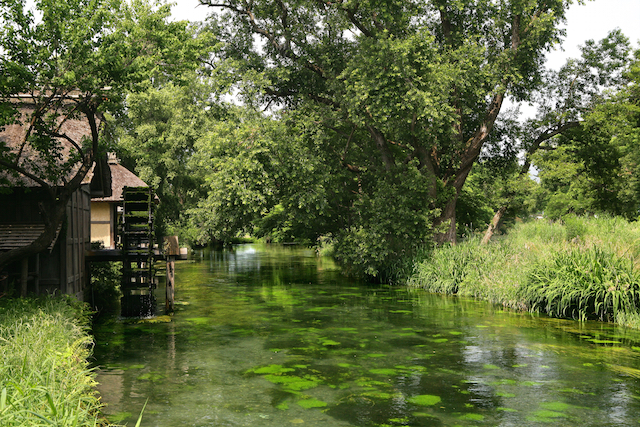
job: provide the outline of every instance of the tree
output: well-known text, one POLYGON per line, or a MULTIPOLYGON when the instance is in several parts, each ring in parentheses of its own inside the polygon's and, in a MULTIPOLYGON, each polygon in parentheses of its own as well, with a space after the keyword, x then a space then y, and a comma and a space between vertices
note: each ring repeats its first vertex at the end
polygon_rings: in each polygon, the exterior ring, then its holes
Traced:
MULTIPOLYGON (((456 201, 472 168, 486 143, 506 97, 522 100, 539 84, 544 53, 558 41, 563 32, 557 28, 570 1, 559 0, 548 2, 525 0, 498 2, 487 0, 464 1, 274 0, 201 0, 202 4, 221 10, 219 21, 214 21, 214 28, 225 45, 222 57, 243 80, 243 90, 248 94, 260 93, 262 105, 279 105, 281 109, 303 111, 336 136, 327 139, 326 149, 343 155, 330 157, 364 181, 371 181, 371 194, 402 196, 393 192, 408 191, 418 183, 430 200, 421 207, 407 205, 407 209, 421 209, 419 216, 432 218, 421 227, 435 230, 438 241, 456 241, 456 201), (415 170, 423 177, 422 182, 415 181, 415 170)), ((364 194, 354 209, 370 207, 364 194)))
MULTIPOLYGON (((538 168, 544 169, 545 181, 553 188, 552 192, 561 191, 553 199, 547 214, 556 215, 558 210, 567 209, 584 212, 588 197, 583 192, 572 204, 567 197, 567 190, 576 195, 578 183, 585 180, 579 175, 580 167, 559 164, 570 159, 565 149, 555 155, 549 153, 536 156, 537 152, 543 147, 547 152, 560 144, 566 144, 567 136, 579 134, 590 133, 584 126, 587 118, 612 96, 617 91, 623 89, 628 82, 626 72, 631 62, 629 40, 618 30, 613 30, 605 38, 598 42, 589 39, 581 49, 581 58, 570 59, 558 72, 548 70, 543 77, 545 83, 533 93, 532 99, 536 102, 538 108, 536 117, 529 119, 522 124, 516 141, 511 143, 520 149, 524 158, 518 174, 523 177, 528 176, 534 155, 539 159, 538 168), (554 167, 565 169, 563 173, 554 172, 554 167), (558 181, 567 181, 561 185, 558 181)), ((488 243, 495 229, 512 202, 512 198, 507 198, 496 212, 483 238, 483 243, 488 243)), ((597 159, 603 154, 590 149, 590 155, 597 159)))
POLYGON ((321 234, 336 232, 345 225, 342 206, 349 204, 350 190, 334 192, 336 188, 350 187, 354 191, 358 186, 339 168, 325 168, 321 150, 314 150, 321 142, 311 126, 288 127, 284 120, 266 117, 250 108, 230 107, 224 116, 210 123, 207 133, 197 143, 190 170, 203 174, 208 196, 190 211, 191 229, 194 233, 193 240, 197 243, 206 243, 209 239, 228 242, 243 232, 277 242, 301 241, 313 244, 321 234))
POLYGON ((94 0, 36 1, 37 15, 26 9, 25 0, 7 0, 0 3, 2 22, 0 30, 0 128, 13 123, 22 125, 26 136, 17 150, 0 141, 0 172, 5 183, 19 179, 43 190, 41 213, 45 227, 43 233, 30 245, 0 254, 0 268, 18 259, 38 252, 48 247, 64 217, 65 207, 72 193, 77 190, 96 159, 105 149, 105 141, 100 138, 105 111, 121 112, 125 92, 144 88, 151 79, 165 78, 172 73, 178 74, 191 63, 193 36, 184 22, 169 22, 170 8, 166 5, 151 5, 141 0, 134 0, 131 5, 117 0, 94 0), (90 129, 90 137, 81 139, 64 130, 64 124, 74 120, 86 123, 90 129), (31 108, 26 116, 15 101, 26 97, 31 108))
POLYGON ((209 125, 211 113, 209 100, 210 92, 209 86, 202 82, 194 72, 181 86, 170 82, 158 87, 152 87, 143 92, 128 94, 126 114, 117 122, 116 135, 117 142, 116 150, 121 155, 124 165, 135 171, 140 178, 153 188, 160 201, 156 214, 156 231, 163 235, 167 233, 180 234, 186 225, 185 211, 194 208, 199 200, 205 197, 203 173, 189 167, 194 154, 196 142, 202 137, 209 125))
POLYGON ((640 208, 638 177, 640 160, 640 98, 638 90, 640 82, 639 52, 635 51, 635 59, 628 61, 622 69, 620 83, 589 110, 584 112, 580 125, 544 145, 534 160, 535 164, 541 171, 540 175, 546 203, 545 213, 553 218, 557 218, 567 213, 604 213, 623 216, 630 220, 637 219, 640 208))

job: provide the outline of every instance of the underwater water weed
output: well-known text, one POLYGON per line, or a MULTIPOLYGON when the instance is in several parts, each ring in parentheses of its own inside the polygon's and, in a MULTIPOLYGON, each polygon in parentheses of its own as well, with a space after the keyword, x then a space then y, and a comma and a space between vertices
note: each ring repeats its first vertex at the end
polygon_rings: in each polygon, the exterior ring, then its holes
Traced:
POLYGON ((634 271, 633 260, 627 257, 621 257, 597 247, 590 248, 577 248, 557 253, 550 261, 540 262, 530 273, 527 281, 520 291, 522 296, 532 311, 542 311, 553 316, 575 318, 582 320, 593 319, 613 321, 619 313, 629 313, 636 312, 640 304, 640 275, 634 271))

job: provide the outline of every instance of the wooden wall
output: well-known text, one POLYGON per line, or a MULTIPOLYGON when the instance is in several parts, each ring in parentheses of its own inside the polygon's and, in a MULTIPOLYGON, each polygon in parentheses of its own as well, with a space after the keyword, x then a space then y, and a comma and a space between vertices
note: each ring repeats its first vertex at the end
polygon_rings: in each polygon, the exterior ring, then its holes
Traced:
MULTIPOLYGON (((91 234, 90 225, 90 208, 91 198, 88 183, 74 193, 67 207, 67 214, 56 243, 51 252, 45 251, 29 258, 28 265, 29 274, 28 293, 47 293, 60 292, 76 296, 79 300, 83 300, 83 290, 89 279, 85 264, 85 252, 90 249, 91 234)), ((12 193, 0 195, 0 205, 8 208, 0 210, 0 224, 41 222, 37 204, 39 198, 38 191, 18 189, 12 193)), ((8 270, 14 279, 19 278, 21 265, 17 263, 8 270)))

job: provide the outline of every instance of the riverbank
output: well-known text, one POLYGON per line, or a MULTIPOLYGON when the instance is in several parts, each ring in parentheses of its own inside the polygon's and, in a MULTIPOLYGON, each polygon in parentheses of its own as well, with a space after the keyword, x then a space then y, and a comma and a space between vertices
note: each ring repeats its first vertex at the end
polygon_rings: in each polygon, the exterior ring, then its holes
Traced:
POLYGON ((540 312, 556 317, 610 321, 629 327, 640 328, 640 224, 628 222, 620 218, 594 218, 568 217, 564 221, 552 223, 540 220, 517 224, 507 235, 498 237, 488 245, 481 245, 478 237, 454 246, 446 246, 436 249, 424 259, 416 259, 414 272, 408 280, 409 286, 423 288, 431 292, 475 297, 516 309, 540 312))
POLYGON ((101 403, 95 389, 94 375, 87 360, 91 353, 92 339, 89 333, 89 313, 84 305, 70 298, 60 297, 34 299, 0 299, 0 306, 0 406, 0 423, 3 427, 22 426, 44 426, 55 425, 61 427, 107 426, 107 422, 100 417, 101 403))

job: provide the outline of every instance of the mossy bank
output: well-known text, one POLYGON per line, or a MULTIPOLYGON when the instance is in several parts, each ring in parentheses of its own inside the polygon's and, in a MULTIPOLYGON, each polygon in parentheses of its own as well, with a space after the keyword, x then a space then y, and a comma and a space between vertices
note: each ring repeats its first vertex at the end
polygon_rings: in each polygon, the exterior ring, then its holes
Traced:
POLYGON ((102 426, 109 425, 100 415, 101 404, 95 388, 94 376, 87 359, 91 353, 92 339, 89 333, 89 314, 84 304, 67 297, 28 299, 9 299, 5 298, 0 299, 0 404, 0 425, 4 427, 21 426, 52 426, 67 427, 102 426))
POLYGON ((431 292, 472 296, 515 309, 546 313, 551 316, 573 318, 580 320, 594 319, 614 322, 631 327, 640 328, 640 224, 613 217, 581 217, 569 216, 560 221, 553 222, 538 220, 517 224, 506 235, 500 236, 488 245, 482 245, 479 239, 473 238, 455 246, 445 245, 415 260, 415 270, 408 280, 410 286, 423 288, 431 292))

